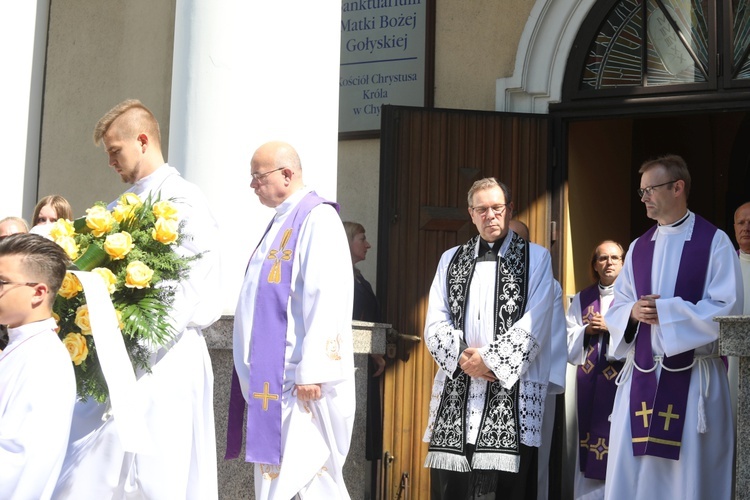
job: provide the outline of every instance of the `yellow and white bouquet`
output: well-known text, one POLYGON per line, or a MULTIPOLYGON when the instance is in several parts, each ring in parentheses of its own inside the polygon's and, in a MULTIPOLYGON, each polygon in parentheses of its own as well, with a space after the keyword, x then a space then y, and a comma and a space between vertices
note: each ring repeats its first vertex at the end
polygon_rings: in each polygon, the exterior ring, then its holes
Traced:
MULTIPOLYGON (((159 195, 144 200, 132 193, 125 193, 111 212, 101 202, 86 210, 87 215, 72 222, 64 219, 58 220, 50 230, 50 237, 63 248, 79 270, 95 272, 104 280, 116 313, 127 352, 134 369, 149 371, 152 348, 167 344, 173 337, 174 332, 169 319, 169 309, 174 299, 176 282, 187 277, 190 262, 197 257, 182 257, 174 249, 186 235, 182 233, 182 224, 178 223, 177 209, 171 201, 161 201, 159 195)), ((89 324, 89 312, 79 279, 69 271, 66 276, 56 298, 53 310, 59 326, 58 334, 71 355, 76 375, 78 395, 84 400, 92 398, 101 403, 107 399, 108 391, 89 324)))

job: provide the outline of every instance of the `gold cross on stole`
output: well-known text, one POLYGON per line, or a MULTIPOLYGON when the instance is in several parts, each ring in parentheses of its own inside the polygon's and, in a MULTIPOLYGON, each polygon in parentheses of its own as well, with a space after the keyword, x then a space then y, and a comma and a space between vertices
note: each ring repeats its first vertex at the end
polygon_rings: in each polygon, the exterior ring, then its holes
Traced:
POLYGON ((292 234, 292 229, 290 228, 285 231, 281 241, 281 245, 279 249, 272 249, 269 253, 267 259, 276 259, 271 269, 267 279, 268 283, 280 283, 281 279, 281 260, 287 261, 291 259, 292 251, 285 248, 292 234))
POLYGON ((641 416, 643 419, 643 424, 644 428, 648 428, 648 416, 652 414, 653 413, 653 409, 647 409, 647 405, 645 401, 642 401, 642 410, 640 411, 635 412, 636 417, 637 416, 641 416))
POLYGON ((253 398, 258 399, 263 399, 263 410, 266 411, 268 410, 268 400, 278 400, 280 395, 274 394, 269 394, 269 386, 270 386, 269 382, 264 382, 264 389, 263 393, 253 392, 253 398))
POLYGON ((671 419, 678 419, 681 417, 677 414, 672 413, 673 405, 669 404, 666 412, 658 412, 658 416, 665 417, 665 421, 664 430, 668 432, 671 419))

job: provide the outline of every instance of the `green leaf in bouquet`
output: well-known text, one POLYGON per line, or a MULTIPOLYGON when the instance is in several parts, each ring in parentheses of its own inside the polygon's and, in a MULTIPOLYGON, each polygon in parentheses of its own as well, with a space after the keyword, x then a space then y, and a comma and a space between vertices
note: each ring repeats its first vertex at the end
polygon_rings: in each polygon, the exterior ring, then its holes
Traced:
POLYGON ((90 233, 91 229, 87 226, 86 221, 86 216, 77 218, 73 222, 73 228, 77 234, 83 234, 90 233))
POLYGON ((126 305, 120 309, 124 326, 124 333, 132 338, 140 338, 152 343, 156 346, 163 346, 174 337, 174 332, 171 324, 168 319, 168 313, 169 305, 154 297, 144 297, 136 302, 126 305))
POLYGON ((86 271, 90 271, 95 268, 102 267, 111 260, 108 254, 102 248, 95 244, 89 245, 84 254, 77 258, 74 263, 79 270, 86 271))

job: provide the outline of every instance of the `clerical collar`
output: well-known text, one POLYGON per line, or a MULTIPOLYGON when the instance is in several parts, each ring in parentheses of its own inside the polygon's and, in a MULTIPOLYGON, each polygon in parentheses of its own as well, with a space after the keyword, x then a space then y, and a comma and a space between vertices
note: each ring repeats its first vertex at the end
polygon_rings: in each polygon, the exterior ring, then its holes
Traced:
POLYGON ((750 253, 746 253, 741 250, 739 252, 739 257, 741 261, 746 261, 746 262, 750 261, 750 253))
POLYGON ((687 211, 685 215, 680 219, 674 223, 670 224, 662 225, 665 227, 677 227, 683 224, 688 218, 691 212, 687 211))
POLYGON ((599 283, 598 286, 600 295, 602 296, 606 296, 611 295, 614 293, 614 283, 611 285, 606 286, 599 283))
POLYGON ((504 238, 491 243, 484 240, 480 237, 478 251, 477 262, 492 261, 497 261, 498 250, 501 248, 504 241, 504 238))

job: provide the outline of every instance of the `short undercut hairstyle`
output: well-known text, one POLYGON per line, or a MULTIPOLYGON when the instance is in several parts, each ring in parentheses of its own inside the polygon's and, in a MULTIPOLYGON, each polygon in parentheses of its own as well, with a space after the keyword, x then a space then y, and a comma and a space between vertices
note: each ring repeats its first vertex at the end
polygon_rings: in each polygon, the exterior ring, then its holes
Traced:
POLYGON ((18 233, 6 237, 0 240, 0 257, 13 255, 21 257, 21 266, 24 272, 34 281, 45 283, 49 288, 53 300, 62 283, 70 263, 70 259, 62 248, 52 241, 40 235, 27 233, 18 233))
POLYGON ((119 126, 123 127, 124 131, 131 135, 135 136, 144 131, 149 138, 161 147, 161 139, 159 126, 158 122, 151 111, 137 99, 130 99, 122 102, 115 106, 102 117, 96 125, 94 131, 94 143, 98 146, 102 139, 109 129, 114 121, 123 116, 123 122, 119 126))

